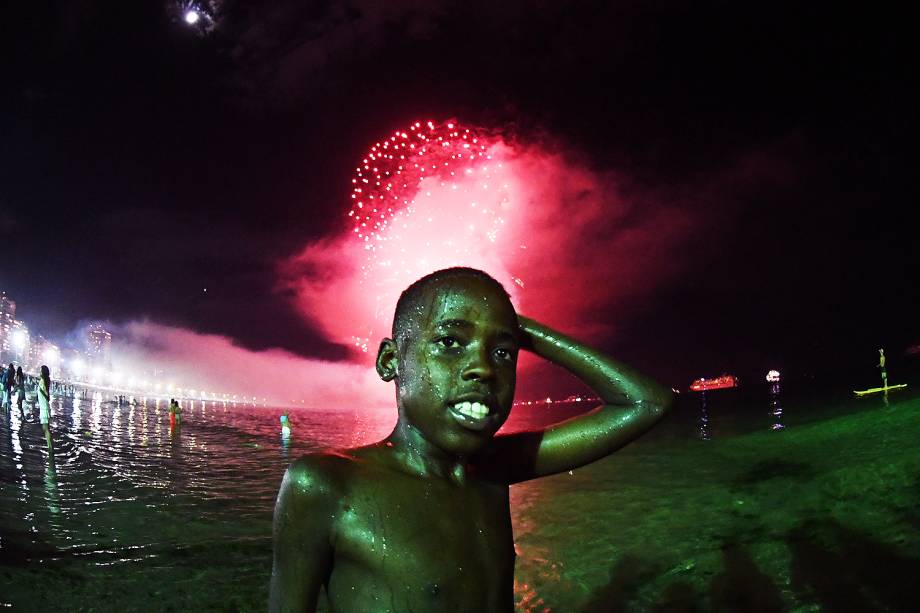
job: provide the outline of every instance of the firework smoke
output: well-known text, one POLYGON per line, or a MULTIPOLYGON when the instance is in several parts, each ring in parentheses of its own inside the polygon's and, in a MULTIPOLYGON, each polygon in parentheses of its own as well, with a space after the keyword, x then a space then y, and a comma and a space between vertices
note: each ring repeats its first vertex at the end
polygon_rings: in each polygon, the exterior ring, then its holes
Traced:
POLYGON ((519 310, 577 335, 616 332, 614 321, 599 321, 598 312, 613 312, 639 298, 678 269, 672 250, 688 233, 690 222, 670 207, 623 199, 615 175, 598 174, 570 160, 554 147, 519 144, 489 131, 448 122, 419 122, 374 144, 355 171, 347 214, 350 225, 337 236, 310 244, 280 267, 283 286, 296 292, 298 308, 332 339, 373 354, 378 339, 388 334, 398 293, 414 280, 437 269, 452 266, 470 266, 486 270, 506 286, 519 310))

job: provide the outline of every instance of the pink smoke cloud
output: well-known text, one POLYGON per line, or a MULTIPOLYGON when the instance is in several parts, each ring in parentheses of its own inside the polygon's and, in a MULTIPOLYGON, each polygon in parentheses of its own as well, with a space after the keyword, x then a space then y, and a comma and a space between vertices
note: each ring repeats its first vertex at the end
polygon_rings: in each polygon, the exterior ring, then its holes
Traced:
POLYGON ((160 373, 158 379, 189 389, 234 394, 248 398, 257 396, 257 404, 265 403, 269 406, 303 406, 330 409, 361 409, 393 406, 393 389, 378 379, 376 372, 365 365, 350 363, 335 363, 299 357, 281 349, 254 351, 238 346, 225 336, 199 333, 185 329, 166 326, 146 321, 117 325, 112 360, 120 371, 127 374, 160 373))
MULTIPOLYGON (((398 292, 426 273, 449 266, 469 266, 484 269, 506 285, 518 310, 580 337, 616 336, 617 314, 681 271, 680 247, 693 234, 694 221, 675 206, 624 195, 623 182, 615 173, 594 171, 567 154, 550 147, 507 142, 499 137, 479 137, 486 142, 482 157, 469 167, 456 167, 458 172, 420 178, 417 189, 412 182, 394 200, 408 203, 410 214, 394 213, 381 227, 363 228, 359 225, 305 246, 302 251, 279 264, 280 282, 284 290, 293 290, 297 309, 332 340, 366 350, 370 356, 356 360, 368 363, 378 340, 388 335, 398 292), (483 168, 488 166, 489 180, 482 179, 483 168)), ((453 157, 435 158, 455 163, 453 157)))

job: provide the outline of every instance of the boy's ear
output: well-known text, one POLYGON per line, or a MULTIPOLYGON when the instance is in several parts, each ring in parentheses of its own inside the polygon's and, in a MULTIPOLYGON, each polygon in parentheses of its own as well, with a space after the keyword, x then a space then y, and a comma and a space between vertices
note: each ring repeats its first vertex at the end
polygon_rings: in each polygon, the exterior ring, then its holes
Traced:
POLYGON ((384 338, 380 344, 376 361, 376 370, 381 379, 388 382, 394 379, 398 375, 397 362, 397 349, 395 341, 389 338, 384 338))

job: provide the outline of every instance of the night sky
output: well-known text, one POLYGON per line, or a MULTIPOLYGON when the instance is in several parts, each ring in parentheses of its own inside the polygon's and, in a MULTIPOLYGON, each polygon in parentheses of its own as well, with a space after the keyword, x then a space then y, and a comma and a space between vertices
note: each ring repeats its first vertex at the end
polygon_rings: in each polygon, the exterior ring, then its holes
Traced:
MULTIPOLYGON (((878 346, 888 347, 891 367, 918 368, 903 350, 920 342, 916 226, 907 222, 917 201, 918 59, 914 21, 878 4, 850 10, 840 3, 638 2, 275 2, 222 2, 211 32, 184 25, 170 2, 12 3, 2 19, 3 78, 0 100, 0 287, 19 303, 19 315, 38 333, 62 338, 83 320, 147 321, 226 337, 248 350, 280 348, 308 358, 347 360, 349 350, 300 313, 290 287, 279 281, 279 265, 313 242, 343 230, 353 167, 375 141, 418 120, 456 118, 559 153, 596 176, 616 177, 621 199, 635 204, 618 224, 655 232, 648 215, 685 220, 682 240, 644 255, 660 270, 631 297, 596 304, 592 318, 617 324, 590 341, 676 385, 725 371, 760 379, 768 367, 799 373, 873 367, 878 346)), ((559 283, 581 271, 559 270, 559 283)), ((610 269, 611 292, 616 293, 617 270, 610 269)), ((548 321, 566 331, 566 320, 548 321)))

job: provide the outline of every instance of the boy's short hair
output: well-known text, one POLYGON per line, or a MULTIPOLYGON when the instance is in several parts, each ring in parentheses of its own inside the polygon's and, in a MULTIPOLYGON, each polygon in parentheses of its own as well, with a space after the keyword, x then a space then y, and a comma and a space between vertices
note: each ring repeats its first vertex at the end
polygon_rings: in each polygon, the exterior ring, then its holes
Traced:
POLYGON ((396 339, 408 329, 408 324, 412 314, 412 310, 417 304, 426 290, 430 287, 439 282, 449 279, 468 277, 479 279, 491 284, 500 289, 502 294, 510 301, 510 296, 501 283, 487 273, 481 270, 467 267, 453 267, 433 272, 415 281, 401 293, 396 305, 392 328, 392 337, 396 339))

